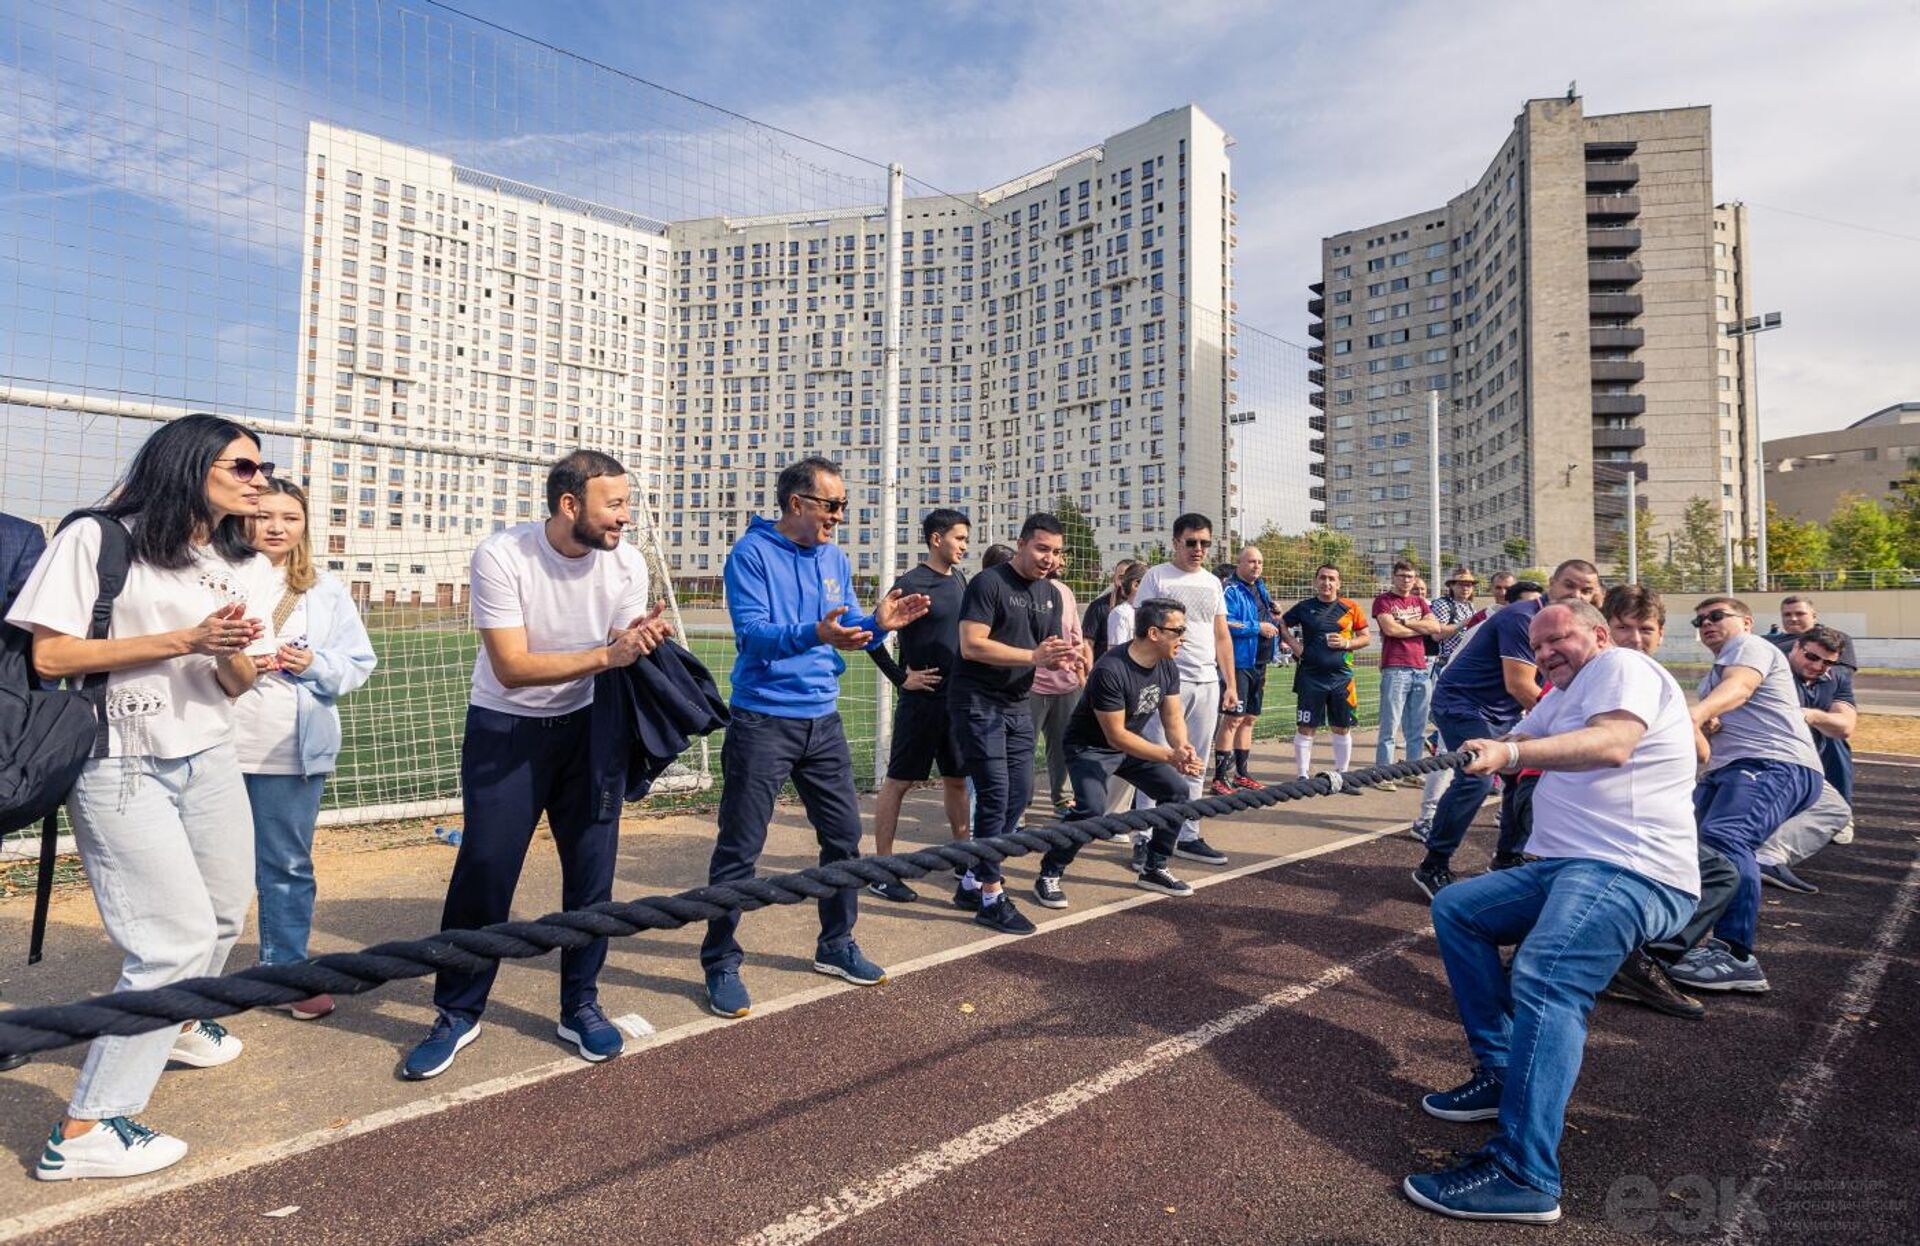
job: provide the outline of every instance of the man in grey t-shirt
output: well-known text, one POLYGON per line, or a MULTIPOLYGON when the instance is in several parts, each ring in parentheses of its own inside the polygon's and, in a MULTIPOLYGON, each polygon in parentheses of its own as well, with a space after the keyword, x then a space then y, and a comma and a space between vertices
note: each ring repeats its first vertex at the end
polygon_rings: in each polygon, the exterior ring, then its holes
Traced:
POLYGON ((1739 890, 1714 929, 1724 948, 1708 944, 1690 950, 1670 972, 1675 980, 1698 989, 1764 991, 1769 987, 1754 955, 1761 882, 1754 851, 1789 819, 1809 808, 1818 797, 1823 779, 1818 755, 1801 709, 1787 657, 1765 639, 1752 635, 1752 612, 1744 602, 1730 597, 1711 597, 1699 603, 1692 621, 1703 644, 1714 654, 1715 663, 1701 682, 1693 719, 1710 741, 1708 768, 1694 792, 1695 815, 1701 842, 1728 857, 1740 874, 1739 890))

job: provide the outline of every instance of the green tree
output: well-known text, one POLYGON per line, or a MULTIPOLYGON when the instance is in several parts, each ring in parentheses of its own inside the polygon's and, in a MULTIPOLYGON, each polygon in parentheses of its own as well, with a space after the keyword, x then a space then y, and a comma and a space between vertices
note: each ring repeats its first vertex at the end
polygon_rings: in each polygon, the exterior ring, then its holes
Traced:
POLYGON ((1317 527, 1302 533, 1284 534, 1270 523, 1250 542, 1261 550, 1264 562, 1263 576, 1276 597, 1300 597, 1312 593, 1314 572, 1320 564, 1330 563, 1340 568, 1344 588, 1372 582, 1371 562, 1361 556, 1346 533, 1317 527))
POLYGON ((1868 571, 1893 569, 1900 566, 1899 533, 1893 515, 1877 502, 1858 493, 1842 494, 1828 521, 1827 532, 1832 563, 1838 568, 1847 571, 1868 571))
POLYGON ((1055 499, 1052 511, 1063 527, 1063 579, 1079 600, 1087 601, 1105 589, 1106 575, 1094 526, 1079 503, 1067 497, 1055 499))
POLYGON ((1517 566, 1525 566, 1531 559, 1531 542, 1525 537, 1515 536, 1507 539, 1503 545, 1503 550, 1510 564, 1517 566))
POLYGON ((1888 501, 1889 510, 1895 522, 1901 566, 1911 568, 1920 567, 1920 455, 1909 458, 1907 472, 1895 482, 1888 501))
MULTIPOLYGON (((1656 533, 1657 523, 1649 507, 1641 503, 1638 508, 1635 530, 1638 549, 1638 582, 1646 587, 1661 590, 1671 575, 1663 557, 1663 543, 1656 533)), ((1611 532, 1603 559, 1612 565, 1614 578, 1621 583, 1627 582, 1629 571, 1626 526, 1623 519, 1622 525, 1611 532)))
POLYGON ((1827 530, 1821 525, 1810 521, 1802 521, 1784 513, 1772 502, 1767 503, 1768 565, 1770 574, 1806 574, 1824 570, 1832 566, 1827 530))
POLYGON ((1709 591, 1722 585, 1724 580, 1725 524, 1721 509, 1709 498, 1697 496, 1689 500, 1683 512, 1680 531, 1675 541, 1671 560, 1676 587, 1690 590, 1709 591))
POLYGON ((1150 544, 1137 547, 1134 557, 1149 567, 1170 561, 1170 554, 1167 544, 1161 539, 1150 544))

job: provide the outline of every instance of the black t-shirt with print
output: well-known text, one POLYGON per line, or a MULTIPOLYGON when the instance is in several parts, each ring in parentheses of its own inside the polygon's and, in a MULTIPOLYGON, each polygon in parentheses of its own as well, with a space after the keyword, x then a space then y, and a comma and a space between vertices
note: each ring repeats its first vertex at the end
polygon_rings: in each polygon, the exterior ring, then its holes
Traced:
POLYGON ((1111 647, 1093 666, 1084 693, 1071 716, 1065 737, 1067 749, 1112 748, 1095 716, 1096 712, 1123 711, 1126 730, 1140 735, 1149 721, 1158 715, 1162 701, 1179 693, 1181 682, 1176 662, 1164 659, 1151 668, 1139 665, 1130 656, 1130 645, 1111 647))
MULTIPOLYGON (((981 572, 968 583, 958 621, 986 623, 990 639, 1018 649, 1036 649, 1046 638, 1062 636, 1062 603, 1055 585, 1048 579, 1027 580, 1008 562, 981 572)), ((1026 699, 1033 681, 1034 667, 995 667, 961 657, 955 664, 953 682, 957 690, 1010 706, 1026 699)))

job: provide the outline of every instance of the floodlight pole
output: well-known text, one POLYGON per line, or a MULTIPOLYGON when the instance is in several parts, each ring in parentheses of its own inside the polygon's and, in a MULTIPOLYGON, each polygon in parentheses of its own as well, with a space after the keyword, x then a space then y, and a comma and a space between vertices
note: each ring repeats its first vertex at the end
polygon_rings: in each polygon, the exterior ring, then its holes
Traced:
MULTIPOLYGON (((883 314, 882 398, 880 440, 880 532, 877 593, 884 593, 899 574, 897 533, 900 501, 898 485, 900 400, 900 350, 904 199, 904 172, 898 162, 889 165, 888 174, 885 284, 883 314)), ((884 782, 890 750, 893 710, 892 687, 884 674, 875 668, 875 737, 874 780, 876 787, 884 782)))
MULTIPOLYGON (((1752 349, 1751 364, 1753 379, 1753 445, 1752 458, 1758 516, 1756 527, 1756 590, 1762 592, 1769 591, 1769 563, 1764 446, 1761 423, 1757 342, 1752 349)), ((1737 339, 1748 338, 1783 327, 1783 318, 1780 312, 1771 312, 1722 326, 1726 336, 1737 339)))

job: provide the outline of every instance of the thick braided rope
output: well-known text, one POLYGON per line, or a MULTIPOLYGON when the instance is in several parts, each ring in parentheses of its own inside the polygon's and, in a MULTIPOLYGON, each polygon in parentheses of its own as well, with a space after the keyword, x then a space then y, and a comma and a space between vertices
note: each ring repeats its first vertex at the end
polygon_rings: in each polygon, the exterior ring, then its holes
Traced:
POLYGON ((795 904, 854 888, 1106 839, 1135 830, 1146 831, 1453 768, 1465 764, 1468 753, 1447 754, 1346 773, 1330 772, 1259 789, 1021 830, 999 837, 950 843, 905 854, 850 859, 793 873, 692 889, 675 895, 606 902, 529 921, 509 921, 471 930, 447 930, 428 938, 384 943, 356 952, 330 953, 306 961, 258 966, 227 975, 184 980, 164 988, 105 995, 75 1003, 0 1012, 0 1057, 44 1051, 107 1036, 133 1035, 189 1021, 292 1003, 318 994, 357 995, 394 980, 426 976, 444 969, 475 972, 501 960, 535 958, 557 949, 583 947, 600 937, 624 937, 646 930, 665 930, 767 906, 795 904))

